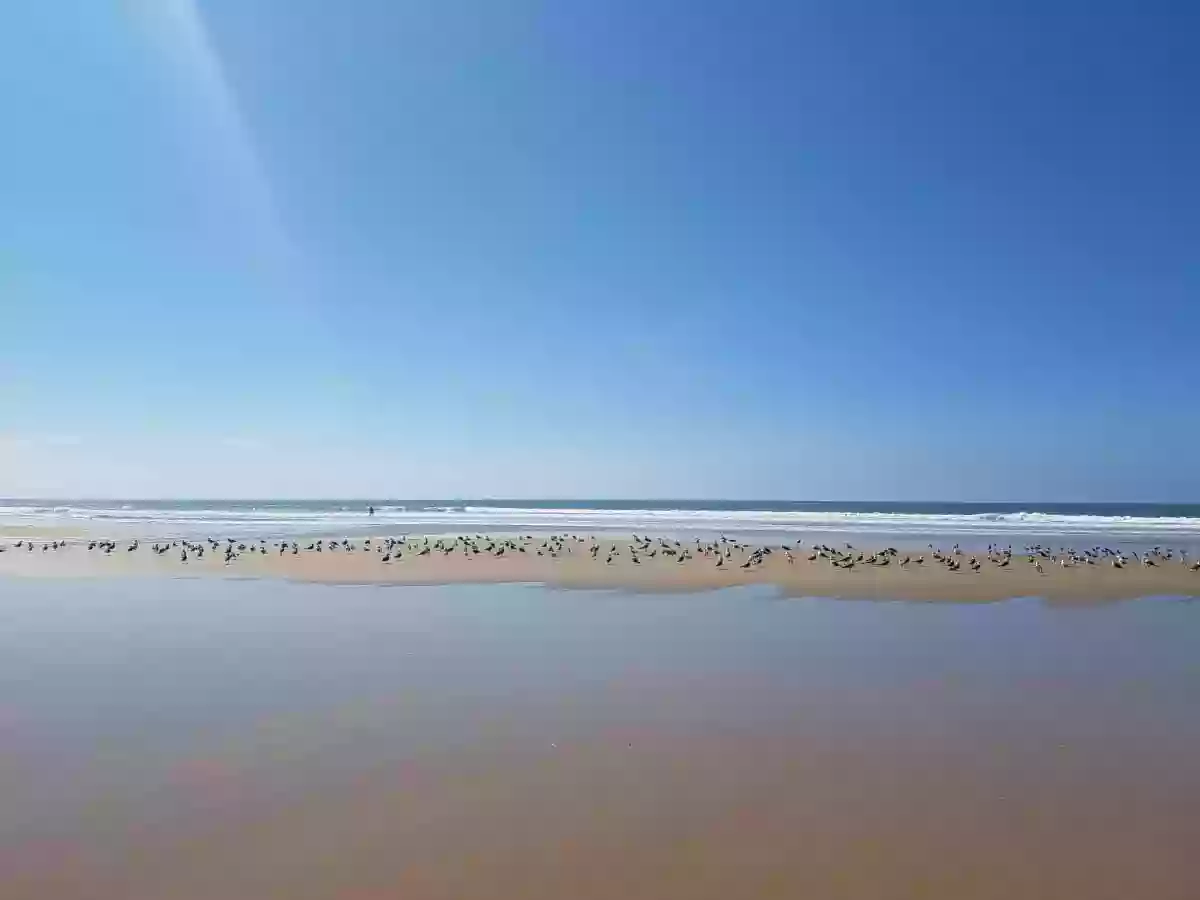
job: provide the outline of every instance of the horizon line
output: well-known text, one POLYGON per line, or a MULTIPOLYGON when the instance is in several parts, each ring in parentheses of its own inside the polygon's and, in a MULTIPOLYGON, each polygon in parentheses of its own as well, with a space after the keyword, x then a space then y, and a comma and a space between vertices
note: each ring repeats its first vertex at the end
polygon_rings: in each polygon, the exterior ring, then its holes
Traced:
POLYGON ((900 499, 881 497, 865 499, 839 498, 835 499, 701 496, 697 497, 647 496, 643 497, 615 496, 581 496, 539 497, 535 496, 425 497, 318 496, 226 496, 208 495, 186 496, 56 496, 14 495, 0 497, 0 503, 15 501, 26 503, 40 501, 60 503, 74 501, 90 503, 205 502, 294 502, 298 503, 337 502, 376 505, 394 503, 440 503, 444 505, 471 503, 603 503, 687 503, 691 504, 715 502, 748 504, 761 503, 806 503, 821 504, 850 503, 993 505, 1060 505, 1064 506, 1103 505, 1200 505, 1200 500, 1069 500, 1055 499, 1043 500, 1021 499, 988 500, 984 499, 900 499))

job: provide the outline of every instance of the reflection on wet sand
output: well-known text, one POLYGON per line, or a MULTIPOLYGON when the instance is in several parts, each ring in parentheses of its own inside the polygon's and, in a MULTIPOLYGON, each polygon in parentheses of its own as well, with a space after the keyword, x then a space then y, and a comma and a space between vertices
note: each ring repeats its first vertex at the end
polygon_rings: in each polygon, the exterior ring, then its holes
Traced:
POLYGON ((572 595, 519 586, 335 587, 269 581, 115 579, 3 581, 6 624, 0 632, 0 788, 0 894, 8 898, 210 897, 690 897, 773 896, 966 898, 1195 897, 1200 883, 1193 861, 1200 793, 1200 726, 1189 712, 1200 678, 1194 659, 1200 628, 1193 604, 1143 601, 1075 612, 1019 602, 984 606, 779 602, 763 587, 688 596, 572 595))

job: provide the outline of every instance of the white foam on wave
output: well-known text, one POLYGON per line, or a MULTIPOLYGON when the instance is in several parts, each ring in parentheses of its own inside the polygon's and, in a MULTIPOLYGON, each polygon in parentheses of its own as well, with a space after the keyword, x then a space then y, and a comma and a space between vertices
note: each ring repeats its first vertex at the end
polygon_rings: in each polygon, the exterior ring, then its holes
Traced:
POLYGON ((0 525, 53 527, 85 526, 91 532, 110 527, 156 535, 292 535, 342 532, 366 528, 416 532, 544 530, 596 530, 703 534, 807 531, 891 535, 995 535, 1012 539, 1066 536, 1165 539, 1172 537, 1200 538, 1200 518, 1176 517, 1064 515, 1034 511, 957 514, 775 510, 523 508, 483 506, 379 507, 371 518, 364 508, 291 505, 189 507, 118 505, 13 506, 0 506, 0 525))

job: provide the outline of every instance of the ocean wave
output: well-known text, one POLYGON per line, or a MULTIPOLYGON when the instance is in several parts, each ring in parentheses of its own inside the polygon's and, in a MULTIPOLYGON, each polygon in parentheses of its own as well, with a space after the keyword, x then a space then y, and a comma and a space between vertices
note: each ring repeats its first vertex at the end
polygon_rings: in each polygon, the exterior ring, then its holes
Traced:
POLYGON ((1179 537, 1200 538, 1200 517, 1062 514, 1032 510, 959 513, 881 512, 822 510, 748 510, 651 508, 637 509, 487 506, 479 505, 379 506, 374 516, 368 516, 365 506, 285 504, 140 505, 126 504, 0 505, 0 524, 59 528, 84 525, 89 532, 110 527, 152 535, 293 535, 393 529, 402 532, 426 532, 543 530, 582 531, 593 530, 664 533, 747 534, 758 532, 833 532, 888 535, 998 536, 1012 540, 1053 536, 1164 539, 1179 537))

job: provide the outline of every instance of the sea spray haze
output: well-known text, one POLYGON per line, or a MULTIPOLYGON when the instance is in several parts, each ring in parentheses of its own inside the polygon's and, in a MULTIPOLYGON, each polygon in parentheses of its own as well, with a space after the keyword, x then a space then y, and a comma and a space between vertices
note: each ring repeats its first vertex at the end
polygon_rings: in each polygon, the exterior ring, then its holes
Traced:
POLYGON ((1102 504, 946 503, 627 500, 453 500, 447 501, 335 499, 331 500, 38 501, 34 500, 0 500, 0 529, 47 528, 66 534, 135 534, 156 537, 335 535, 371 532, 396 534, 535 531, 649 533, 694 536, 743 535, 760 539, 783 535, 802 540, 808 535, 838 535, 871 543, 925 539, 973 545, 993 542, 1020 547, 1031 542, 1085 546, 1102 543, 1190 546, 1200 542, 1200 504, 1102 504))

